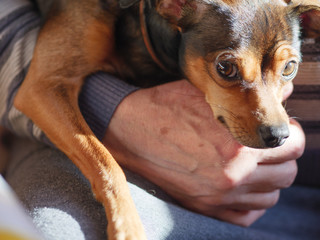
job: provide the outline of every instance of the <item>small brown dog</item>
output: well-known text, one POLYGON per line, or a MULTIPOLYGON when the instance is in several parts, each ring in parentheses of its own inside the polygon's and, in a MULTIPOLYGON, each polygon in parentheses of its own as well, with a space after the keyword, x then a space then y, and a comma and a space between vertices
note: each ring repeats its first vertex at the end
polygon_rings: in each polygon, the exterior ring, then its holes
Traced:
POLYGON ((155 0, 119 0, 55 0, 48 18, 40 33, 28 74, 15 99, 15 106, 33 120, 47 135, 55 145, 67 154, 89 180, 96 198, 104 204, 108 220, 108 239, 145 239, 143 228, 130 196, 125 177, 121 169, 105 147, 99 142, 85 122, 78 107, 78 98, 85 76, 99 70, 106 71, 139 86, 151 86, 161 82, 185 77, 203 92, 215 115, 230 131, 239 142, 245 145, 260 148, 280 146, 289 135, 288 126, 288 117, 282 105, 282 88, 295 77, 300 59, 300 16, 312 10, 318 11, 320 7, 319 0, 155 0), (153 78, 156 82, 147 82, 153 78))

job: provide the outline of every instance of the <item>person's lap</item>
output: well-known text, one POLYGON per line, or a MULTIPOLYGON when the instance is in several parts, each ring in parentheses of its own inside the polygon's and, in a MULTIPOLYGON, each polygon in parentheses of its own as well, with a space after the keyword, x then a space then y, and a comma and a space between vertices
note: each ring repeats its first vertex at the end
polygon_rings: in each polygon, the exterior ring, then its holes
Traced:
MULTIPOLYGON (((88 181, 82 176, 77 168, 59 151, 28 140, 17 140, 14 147, 12 158, 7 173, 7 180, 30 213, 36 226, 42 231, 47 239, 57 240, 68 239, 106 239, 106 221, 103 207, 94 200, 88 181)), ((239 240, 244 239, 275 239, 320 239, 320 189, 315 189, 295 186, 282 191, 279 203, 248 229, 229 224, 188 211, 180 207, 168 196, 153 184, 131 172, 125 171, 133 198, 146 230, 148 239, 156 240, 161 239, 198 239, 235 239, 239 240)))

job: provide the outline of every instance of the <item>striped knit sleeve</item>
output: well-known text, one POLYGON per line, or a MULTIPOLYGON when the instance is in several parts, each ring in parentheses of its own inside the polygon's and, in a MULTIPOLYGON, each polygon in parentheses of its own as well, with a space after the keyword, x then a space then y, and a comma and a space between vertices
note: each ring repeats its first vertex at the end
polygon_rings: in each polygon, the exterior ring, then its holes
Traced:
POLYGON ((31 137, 32 133, 32 122, 13 107, 13 101, 16 91, 23 80, 26 74, 32 55, 37 36, 39 30, 40 20, 31 2, 27 0, 1 0, 0 5, 0 118, 1 124, 18 134, 31 137))
POLYGON ((122 100, 124 98, 129 94, 138 89, 137 87, 128 84, 106 73, 102 72, 99 72, 87 78, 83 87, 79 97, 79 103, 80 109, 86 121, 96 136, 101 140, 103 137, 113 114, 116 108, 122 100))
MULTIPOLYGON (((17 90, 25 77, 30 63, 38 34, 41 20, 39 14, 30 1, 26 0, 1 0, 0 3, 0 124, 6 127, 15 133, 19 135, 25 136, 49 143, 43 132, 29 119, 13 106, 13 100, 17 90)), ((137 88, 104 73, 100 72, 92 75, 87 78, 82 92, 79 98, 79 105, 84 116, 90 127, 100 140, 102 139, 114 111, 122 99, 137 88)))
POLYGON ((309 39, 302 45, 303 61, 300 65, 298 74, 294 81, 294 91, 292 95, 289 99, 286 107, 290 116, 296 118, 302 126, 306 134, 306 150, 302 158, 298 162, 299 170, 296 182, 311 185, 316 185, 320 186, 320 174, 313 169, 320 169, 320 41, 316 41, 312 39, 309 39))

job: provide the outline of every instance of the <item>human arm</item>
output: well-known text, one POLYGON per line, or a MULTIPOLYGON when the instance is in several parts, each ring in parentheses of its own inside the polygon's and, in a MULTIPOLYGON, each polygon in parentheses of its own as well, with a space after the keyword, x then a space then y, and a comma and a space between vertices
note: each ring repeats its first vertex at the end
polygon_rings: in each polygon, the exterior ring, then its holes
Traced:
MULTIPOLYGON (((295 160, 302 154, 304 147, 304 135, 298 124, 292 120, 290 127, 291 135, 284 146, 274 149, 259 150, 241 146, 231 136, 213 117, 211 110, 205 101, 203 94, 186 81, 179 81, 149 89, 138 90, 127 97, 121 102, 112 118, 104 139, 104 143, 122 166, 140 174, 158 185, 186 207, 195 211, 233 223, 246 226, 250 225, 264 213, 265 209, 274 205, 279 197, 279 190, 292 185, 297 169, 295 160)), ((290 88, 285 95, 291 93, 290 88)))

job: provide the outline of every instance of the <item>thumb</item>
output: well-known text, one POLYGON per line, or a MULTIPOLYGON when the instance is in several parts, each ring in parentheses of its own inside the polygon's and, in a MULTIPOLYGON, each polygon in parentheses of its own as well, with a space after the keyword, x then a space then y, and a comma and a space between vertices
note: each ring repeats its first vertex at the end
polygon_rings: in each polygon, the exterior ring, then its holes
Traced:
POLYGON ((296 159, 302 156, 303 153, 305 148, 305 135, 299 123, 293 119, 290 119, 290 126, 289 124, 290 135, 286 142, 281 146, 276 148, 270 149, 266 149, 262 150, 263 157, 261 158, 263 163, 273 163, 287 161, 296 159))

